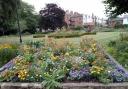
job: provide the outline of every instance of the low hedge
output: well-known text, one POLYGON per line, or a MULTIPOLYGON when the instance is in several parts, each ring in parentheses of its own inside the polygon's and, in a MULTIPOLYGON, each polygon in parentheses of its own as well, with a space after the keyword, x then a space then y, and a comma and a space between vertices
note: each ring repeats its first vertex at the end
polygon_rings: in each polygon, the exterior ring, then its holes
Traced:
MULTIPOLYGON (((61 38, 67 38, 78 37, 86 35, 96 35, 96 32, 83 32, 85 33, 81 32, 74 32, 72 33, 64 33, 66 34, 56 33, 48 34, 48 37, 61 38)), ((33 38, 37 38, 44 37, 47 35, 45 34, 37 34, 33 36, 33 38)))

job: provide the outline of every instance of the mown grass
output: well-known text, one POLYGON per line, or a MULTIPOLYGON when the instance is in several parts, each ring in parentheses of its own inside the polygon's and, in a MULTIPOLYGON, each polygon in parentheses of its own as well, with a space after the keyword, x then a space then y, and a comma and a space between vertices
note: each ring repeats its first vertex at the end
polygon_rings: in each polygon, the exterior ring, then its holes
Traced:
MULTIPOLYGON (((96 40, 100 43, 104 45, 105 44, 109 42, 110 40, 114 40, 119 38, 120 32, 100 32, 95 35, 86 35, 81 37, 69 38, 63 38, 57 39, 55 40, 62 42, 60 41, 65 40, 75 43, 79 43, 81 38, 86 37, 90 38, 94 38, 96 40)), ((17 36, 2 36, 4 37, 0 37, 0 43, 19 43, 19 37, 17 36)), ((40 38, 33 38, 33 35, 28 35, 26 36, 22 36, 23 42, 31 40, 36 40, 34 41, 38 40, 41 41, 45 38, 44 37, 40 38)))

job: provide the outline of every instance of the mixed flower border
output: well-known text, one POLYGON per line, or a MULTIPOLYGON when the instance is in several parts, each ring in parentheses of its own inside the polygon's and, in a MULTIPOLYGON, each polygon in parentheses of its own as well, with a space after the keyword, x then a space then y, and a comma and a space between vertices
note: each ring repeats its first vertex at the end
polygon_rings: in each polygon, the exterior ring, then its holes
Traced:
MULTIPOLYGON (((19 46, 19 56, 16 57, 8 63, 1 68, 0 69, 0 81, 3 82, 42 82, 45 87, 50 87, 47 89, 54 89, 54 87, 58 87, 59 86, 59 82, 98 82, 107 83, 124 82, 128 82, 128 72, 116 63, 109 58, 101 49, 95 40, 94 40, 90 38, 86 38, 82 39, 79 46, 77 46, 69 42, 64 41, 61 43, 57 43, 54 39, 48 38, 47 39, 41 42, 33 42, 31 41, 19 46)), ((7 47, 11 48, 11 45, 7 47)))

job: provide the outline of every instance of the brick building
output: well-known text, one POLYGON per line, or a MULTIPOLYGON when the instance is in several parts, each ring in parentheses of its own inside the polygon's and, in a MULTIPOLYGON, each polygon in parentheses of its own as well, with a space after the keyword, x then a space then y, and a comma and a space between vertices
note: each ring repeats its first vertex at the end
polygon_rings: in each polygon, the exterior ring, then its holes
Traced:
POLYGON ((75 26, 75 27, 79 26, 83 26, 83 15, 77 12, 70 11, 66 11, 65 18, 65 22, 66 22, 68 26, 75 26))

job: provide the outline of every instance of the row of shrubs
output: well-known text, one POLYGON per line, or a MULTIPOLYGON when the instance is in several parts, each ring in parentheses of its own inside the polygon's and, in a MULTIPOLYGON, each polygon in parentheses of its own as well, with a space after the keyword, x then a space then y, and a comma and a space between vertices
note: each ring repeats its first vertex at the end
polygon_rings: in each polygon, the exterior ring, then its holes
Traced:
POLYGON ((121 33, 120 35, 120 39, 114 41, 110 41, 108 45, 108 52, 114 56, 112 57, 116 57, 114 58, 127 69, 128 69, 128 59, 127 61, 128 57, 128 33, 121 33))
MULTIPOLYGON (((61 38, 66 38, 79 37, 85 35, 96 35, 96 32, 82 32, 74 31, 71 31, 67 32, 57 32, 49 34, 48 35, 47 33, 48 37, 61 38)), ((45 34, 37 34, 33 36, 33 38, 37 38, 44 37, 47 35, 45 34)))

